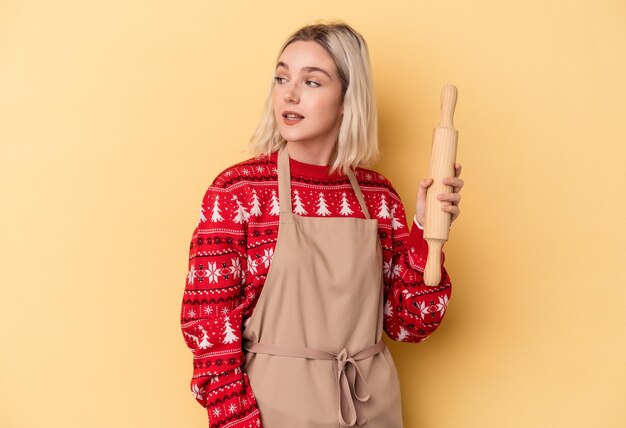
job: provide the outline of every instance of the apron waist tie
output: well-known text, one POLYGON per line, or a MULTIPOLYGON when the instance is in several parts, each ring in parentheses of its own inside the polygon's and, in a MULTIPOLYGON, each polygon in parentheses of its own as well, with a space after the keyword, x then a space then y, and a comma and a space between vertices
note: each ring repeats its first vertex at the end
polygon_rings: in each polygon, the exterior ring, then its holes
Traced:
POLYGON ((386 346, 382 338, 379 342, 352 355, 348 354, 345 348, 336 353, 303 347, 252 342, 248 340, 244 340, 244 348, 250 352, 280 356, 324 360, 334 360, 337 383, 337 390, 339 398, 339 410, 338 414, 339 422, 344 426, 354 426, 356 422, 360 427, 368 420, 362 415, 357 414, 354 398, 362 402, 369 400, 370 394, 356 361, 368 358, 383 351, 386 346))

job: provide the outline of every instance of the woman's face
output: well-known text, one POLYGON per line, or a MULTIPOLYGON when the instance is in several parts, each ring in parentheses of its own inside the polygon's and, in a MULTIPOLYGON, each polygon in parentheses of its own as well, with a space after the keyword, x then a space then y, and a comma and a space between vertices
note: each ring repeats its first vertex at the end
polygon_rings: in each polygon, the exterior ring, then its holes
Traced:
POLYGON ((272 92, 272 98, 274 113, 281 135, 286 141, 303 143, 309 145, 334 145, 340 128, 343 111, 343 101, 341 95, 341 83, 333 60, 322 46, 313 41, 297 41, 287 46, 279 58, 275 75, 276 82, 272 92))

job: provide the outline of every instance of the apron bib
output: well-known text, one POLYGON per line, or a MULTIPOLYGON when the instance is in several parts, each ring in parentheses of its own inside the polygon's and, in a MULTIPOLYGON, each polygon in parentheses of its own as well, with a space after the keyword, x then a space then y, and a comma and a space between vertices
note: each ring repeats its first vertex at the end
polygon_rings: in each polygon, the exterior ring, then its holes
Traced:
POLYGON ((348 175, 366 218, 332 218, 298 216, 292 212, 290 163, 285 145, 278 153, 279 229, 275 250, 262 292, 252 314, 246 323, 243 336, 246 361, 244 366, 259 408, 264 428, 332 428, 361 425, 371 428, 403 428, 399 381, 395 365, 388 349, 382 339, 384 301, 382 271, 382 251, 378 235, 378 220, 370 218, 362 193, 352 171, 348 175))

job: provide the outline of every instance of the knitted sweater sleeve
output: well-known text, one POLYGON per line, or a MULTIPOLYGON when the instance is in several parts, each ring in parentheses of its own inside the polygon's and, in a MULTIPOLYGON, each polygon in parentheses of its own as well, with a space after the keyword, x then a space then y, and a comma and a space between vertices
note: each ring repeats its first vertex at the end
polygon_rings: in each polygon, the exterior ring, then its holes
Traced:
POLYGON ((442 249, 441 260, 441 281, 437 287, 425 286, 423 276, 428 253, 428 245, 423 236, 423 232, 414 220, 410 232, 406 233, 408 229, 404 207, 397 193, 392 189, 392 193, 397 203, 397 217, 393 220, 399 222, 392 229, 392 249, 391 253, 384 262, 385 303, 384 312, 384 329, 388 336, 397 341, 418 343, 427 338, 440 325, 447 308, 451 293, 451 281, 444 266, 445 256, 442 249))
POLYGON ((210 428, 226 427, 233 428, 261 427, 259 410, 247 376, 242 367, 245 361, 241 341, 243 305, 241 297, 246 278, 247 263, 246 240, 246 221, 247 191, 245 186, 224 187, 216 184, 217 178, 203 196, 198 222, 191 237, 188 268, 180 316, 182 333, 186 344, 193 354, 193 373, 190 385, 191 391, 196 400, 207 409, 210 428))

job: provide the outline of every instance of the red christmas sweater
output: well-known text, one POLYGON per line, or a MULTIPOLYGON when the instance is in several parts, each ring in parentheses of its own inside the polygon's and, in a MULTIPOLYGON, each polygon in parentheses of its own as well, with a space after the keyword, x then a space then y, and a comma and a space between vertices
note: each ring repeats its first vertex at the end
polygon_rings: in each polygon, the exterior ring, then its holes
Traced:
MULTIPOLYGON (((259 410, 246 373, 243 369, 242 332, 262 291, 275 247, 279 223, 277 152, 268 157, 251 158, 227 168, 217 176, 203 197, 199 219, 191 238, 188 269, 180 316, 183 337, 193 356, 192 395, 207 410, 210 428, 262 427, 259 410)), ((395 341, 418 343, 426 338, 439 326, 446 311, 451 292, 450 279, 443 265, 446 256, 441 252, 442 278, 439 287, 428 287, 423 282, 423 274, 428 248, 421 229, 414 220, 409 232, 403 203, 388 179, 373 170, 356 168, 355 173, 371 217, 377 219, 383 259, 385 305, 384 310, 384 332, 395 341)), ((347 177, 336 173, 329 175, 327 166, 313 165, 291 159, 293 213, 304 216, 349 217, 365 218, 347 177)))

